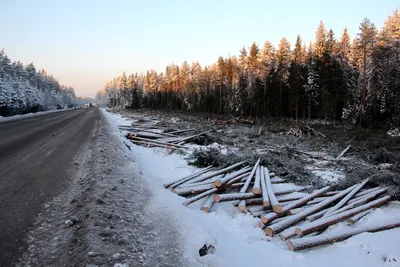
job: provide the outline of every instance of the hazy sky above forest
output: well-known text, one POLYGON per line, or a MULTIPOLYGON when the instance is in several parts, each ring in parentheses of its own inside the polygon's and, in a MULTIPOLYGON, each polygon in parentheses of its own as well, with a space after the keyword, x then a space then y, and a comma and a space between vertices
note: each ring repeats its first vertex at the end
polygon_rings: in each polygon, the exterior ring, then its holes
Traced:
POLYGON ((198 61, 203 65, 215 62, 219 56, 237 55, 243 46, 249 47, 254 40, 261 49, 264 42, 269 39, 276 46, 282 36, 286 37, 293 44, 298 33, 306 44, 313 39, 319 22, 323 20, 327 29, 332 28, 338 39, 346 25, 353 39, 358 31, 359 24, 363 17, 369 17, 379 30, 387 18, 399 5, 397 0, 333 0, 329 1, 317 0, 256 1, 232 0, 203 0, 199 1, 181 0, 125 0, 0 0, 0 46, 12 60, 19 60, 25 64, 33 62, 38 69, 44 68, 63 84, 73 86, 79 96, 93 96, 107 82, 124 71, 128 74, 135 72, 143 72, 151 68, 161 72, 170 63, 181 64, 185 59, 189 62, 198 61))

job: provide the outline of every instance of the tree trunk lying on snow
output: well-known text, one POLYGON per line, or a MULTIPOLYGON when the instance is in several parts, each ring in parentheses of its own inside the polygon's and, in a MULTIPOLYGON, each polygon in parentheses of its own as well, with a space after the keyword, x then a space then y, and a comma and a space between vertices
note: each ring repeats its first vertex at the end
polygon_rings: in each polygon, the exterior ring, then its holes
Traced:
POLYGON ((201 208, 202 211, 209 213, 211 211, 212 207, 213 206, 215 202, 214 198, 214 194, 212 194, 208 196, 204 202, 201 208))
MULTIPOLYGON (((206 168, 192 174, 179 179, 168 183, 163 185, 165 186, 163 187, 167 188, 174 184, 181 182, 183 183, 202 174, 203 174, 208 171, 213 167, 211 166, 206 167, 206 168)), ((179 185, 179 184, 175 186, 175 187, 179 185)))
POLYGON ((157 140, 150 140, 146 138, 139 137, 133 136, 131 136, 130 139, 134 141, 133 142, 141 141, 146 142, 157 144, 160 144, 169 147, 183 148, 188 149, 188 147, 181 145, 170 143, 164 142, 157 140))
MULTIPOLYGON (((295 201, 294 201, 287 205, 282 208, 281 214, 283 215, 287 213, 292 209, 299 207, 305 204, 311 200, 329 191, 330 187, 331 186, 327 186, 325 187, 320 189, 295 201)), ((280 214, 276 213, 272 213, 267 216, 262 216, 261 219, 264 224, 270 223, 272 221, 280 216, 280 214)), ((319 205, 321 203, 319 203, 315 205, 319 205)))
POLYGON ((353 225, 354 224, 362 218, 367 215, 372 211, 374 210, 372 209, 368 210, 367 210, 356 215, 352 217, 347 221, 349 225, 353 225))
POLYGON ((258 169, 261 169, 257 167, 256 172, 255 181, 253 187, 253 192, 255 195, 259 195, 261 192, 261 181, 260 170, 258 169))
POLYGON ((375 208, 384 204, 390 200, 390 196, 384 196, 384 197, 358 207, 326 218, 322 218, 307 225, 303 227, 299 227, 295 229, 296 235, 301 236, 315 231, 324 227, 326 227, 351 217, 359 213, 370 209, 375 208))
POLYGON ((328 233, 316 236, 290 240, 287 241, 288 245, 288 249, 291 251, 295 251, 309 248, 313 247, 341 241, 358 234, 366 232, 376 232, 395 228, 400 227, 400 222, 397 218, 397 220, 392 220, 385 222, 378 224, 380 225, 353 228, 337 233, 328 233))
POLYGON ((272 184, 271 183, 269 174, 269 170, 265 167, 263 170, 264 172, 264 176, 266 188, 268 193, 268 197, 270 202, 270 205, 272 205, 274 212, 280 213, 281 211, 282 213, 282 206, 278 201, 272 188, 272 184))
POLYGON ((270 236, 274 236, 276 234, 293 225, 299 221, 303 220, 307 216, 317 212, 327 206, 340 199, 346 195, 354 188, 354 186, 342 191, 334 196, 330 197, 323 201, 317 204, 310 208, 306 209, 303 211, 295 215, 289 216, 291 217, 287 219, 273 225, 268 226, 265 230, 266 234, 270 236))
POLYGON ((268 192, 264 175, 264 168, 262 165, 259 170, 260 174, 261 192, 263 200, 263 206, 268 207, 270 206, 270 202, 268 194, 268 192))
POLYGON ((249 198, 253 198, 254 196, 254 194, 252 193, 229 193, 227 194, 215 195, 214 199, 215 199, 216 202, 228 201, 232 200, 236 200, 240 199, 240 200, 249 198))
MULTIPOLYGON (((253 168, 251 172, 247 178, 243 186, 240 190, 239 193, 245 193, 247 190, 250 184, 259 165, 260 161, 260 159, 258 159, 253 168)), ((242 213, 243 212, 246 206, 246 203, 243 199, 239 204, 239 209, 242 213)))
MULTIPOLYGON (((181 203, 185 206, 186 206, 203 198, 210 195, 211 194, 218 192, 219 189, 217 188, 213 188, 207 191, 192 197, 188 199, 185 202, 181 203)), ((227 184, 229 185, 241 180, 246 174, 243 175, 239 176, 238 176, 230 180, 227 184)))
POLYGON ((224 177, 218 180, 217 180, 213 183, 213 187, 218 188, 218 187, 222 187, 223 184, 227 183, 232 179, 236 177, 245 173, 249 172, 250 168, 251 167, 246 167, 244 168, 234 172, 230 173, 224 177))
POLYGON ((342 207, 358 192, 368 181, 368 179, 359 184, 351 191, 340 201, 334 206, 331 208, 322 216, 323 218, 328 216, 333 212, 334 212, 342 207))

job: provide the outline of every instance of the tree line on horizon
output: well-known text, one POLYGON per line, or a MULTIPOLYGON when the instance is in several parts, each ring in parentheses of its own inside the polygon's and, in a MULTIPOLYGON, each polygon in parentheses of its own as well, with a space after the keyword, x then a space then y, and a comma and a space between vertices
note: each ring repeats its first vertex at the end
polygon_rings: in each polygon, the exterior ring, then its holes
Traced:
POLYGON ((19 114, 23 114, 54 109, 60 109, 66 107, 70 108, 79 103, 79 99, 76 97, 73 87, 60 85, 59 81, 51 75, 48 74, 44 69, 37 71, 33 63, 25 65, 18 61, 11 62, 10 58, 5 54, 4 50, 0 50, 0 116, 9 116, 19 114))
POLYGON ((139 108, 203 112, 260 118, 285 117, 296 119, 319 119, 335 121, 345 121, 373 128, 379 127, 386 128, 400 125, 400 14, 397 8, 386 20, 381 30, 376 29, 375 25, 367 18, 362 19, 356 36, 352 41, 346 27, 338 39, 332 30, 328 30, 321 20, 315 35, 315 40, 306 46, 299 35, 293 47, 284 36, 276 49, 268 40, 260 48, 254 41, 249 48, 243 47, 238 56, 220 57, 215 63, 208 66, 202 66, 197 62, 183 62, 180 66, 173 64, 167 66, 164 72, 158 73, 154 70, 149 70, 145 73, 128 75, 124 73, 105 84, 104 88, 98 91, 96 98, 98 103, 112 107, 137 109, 139 108))

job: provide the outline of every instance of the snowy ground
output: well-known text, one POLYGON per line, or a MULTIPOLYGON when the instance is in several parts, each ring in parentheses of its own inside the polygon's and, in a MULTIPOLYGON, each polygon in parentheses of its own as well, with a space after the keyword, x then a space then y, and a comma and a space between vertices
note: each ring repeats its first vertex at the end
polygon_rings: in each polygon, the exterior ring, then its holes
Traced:
POLYGON ((60 112, 70 110, 73 108, 69 108, 67 109, 53 110, 38 112, 34 113, 30 113, 21 115, 17 115, 4 117, 0 116, 0 123, 9 121, 13 121, 23 119, 40 116, 45 115, 51 113, 60 112))
MULTIPOLYGON (((165 149, 157 148, 146 148, 127 143, 131 148, 129 154, 140 168, 141 176, 150 186, 153 192, 150 203, 149 210, 157 216, 163 212, 174 217, 182 239, 183 255, 191 266, 268 266, 294 266, 298 267, 321 266, 352 266, 400 266, 400 228, 372 234, 368 233, 358 235, 341 242, 333 244, 299 252, 291 252, 287 250, 286 243, 277 238, 271 239, 257 226, 259 219, 240 213, 229 203, 218 204, 212 212, 208 214, 199 210, 200 202, 185 207, 181 205, 184 199, 163 188, 162 184, 194 172, 196 168, 187 165, 184 155, 174 154, 168 154, 165 149), (216 248, 216 252, 199 258, 198 250, 205 244, 213 244, 216 248)), ((357 223, 361 226, 375 224, 390 217, 400 219, 400 206, 397 202, 390 205, 377 209, 357 223)), ((130 122, 119 115, 103 112, 116 130, 118 125, 130 125, 130 122)), ((333 232, 349 227, 344 223, 340 223, 331 227, 328 231, 333 232)), ((339 171, 324 179, 331 182, 341 178, 342 174, 339 171)), ((317 172, 324 165, 322 161, 321 166, 315 166, 313 171, 317 172)), ((122 142, 127 142, 123 135, 119 135, 122 142)), ((326 170, 320 176, 326 175, 326 170)))

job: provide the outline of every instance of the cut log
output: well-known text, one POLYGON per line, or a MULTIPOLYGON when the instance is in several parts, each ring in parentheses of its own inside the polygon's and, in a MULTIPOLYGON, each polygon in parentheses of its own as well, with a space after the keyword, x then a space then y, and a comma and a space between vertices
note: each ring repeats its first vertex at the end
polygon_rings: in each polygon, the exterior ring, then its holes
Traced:
POLYGON ((288 245, 288 249, 291 251, 295 251, 309 248, 341 241, 358 234, 366 232, 377 232, 391 229, 395 228, 400 227, 400 223, 399 219, 395 220, 392 220, 380 223, 375 226, 368 226, 362 227, 352 228, 336 233, 328 233, 316 236, 290 240, 287 241, 288 245))
POLYGON ((240 190, 239 193, 245 193, 247 190, 251 182, 258 167, 260 162, 260 159, 258 159, 253 167, 252 171, 251 172, 247 178, 244 185, 243 186, 240 190))
POLYGON ((348 145, 336 158, 336 160, 340 159, 346 152, 347 154, 347 152, 351 147, 351 145, 348 145))
POLYGON ((329 191, 331 192, 327 192, 323 195, 326 196, 333 196, 341 192, 342 191, 329 191))
POLYGON ((316 220, 322 217, 330 208, 325 208, 327 209, 324 209, 311 215, 306 217, 305 220, 311 222, 316 220))
POLYGON ((244 199, 253 198, 254 196, 254 194, 252 193, 229 193, 227 194, 216 194, 214 198, 215 200, 215 202, 220 202, 234 200, 240 200, 244 199))
POLYGON ((237 163, 230 166, 216 171, 208 174, 209 175, 202 176, 197 178, 193 180, 192 179, 192 183, 199 182, 201 182, 208 179, 218 175, 223 174, 231 170, 236 168, 245 163, 244 161, 237 163))
POLYGON ((148 139, 153 139, 151 140, 155 139, 162 138, 165 136, 159 134, 153 133, 152 134, 148 133, 140 132, 142 133, 138 132, 133 132, 135 133, 128 133, 127 132, 126 137, 129 138, 132 136, 136 137, 140 137, 148 139))
POLYGON ((183 148, 188 149, 188 147, 181 145, 170 143, 163 142, 158 140, 150 140, 145 138, 133 136, 130 139, 136 142, 137 141, 141 141, 150 143, 159 144, 164 145, 162 146, 170 147, 183 148))
POLYGON ((166 189, 167 188, 173 184, 178 183, 182 181, 184 181, 183 183, 189 179, 196 177, 208 171, 213 167, 211 166, 206 167, 206 168, 192 174, 188 176, 186 176, 177 180, 173 181, 163 185, 166 189))
POLYGON ((297 226, 294 226, 290 227, 286 229, 279 234, 280 239, 283 241, 285 241, 296 236, 295 230, 297 226))
POLYGON ((225 174, 220 174, 222 175, 218 175, 214 177, 213 177, 201 182, 193 183, 190 181, 179 186, 179 188, 183 188, 199 186, 208 185, 212 185, 212 183, 219 179, 223 178, 225 174))
POLYGON ((351 191, 340 201, 326 212, 322 217, 326 217, 333 212, 339 209, 345 205, 363 186, 368 182, 368 179, 359 184, 351 191))
MULTIPOLYGON (((287 213, 292 209, 302 206, 311 200, 321 195, 330 190, 330 186, 326 186, 326 187, 320 189, 295 201, 294 201, 287 205, 285 205, 281 212, 282 215, 287 213)), ((265 224, 269 223, 274 220, 280 216, 280 214, 276 213, 272 213, 265 217, 261 217, 262 222, 265 224)), ((317 205, 320 203, 316 204, 317 205)))
POLYGON ((168 134, 172 136, 175 136, 175 134, 186 132, 191 131, 195 131, 195 129, 182 129, 184 130, 179 130, 165 133, 163 134, 168 134))
POLYGON ((306 209, 303 211, 295 215, 290 216, 290 218, 289 218, 266 228, 266 232, 268 236, 273 236, 278 233, 289 227, 302 220, 309 215, 310 215, 317 212, 336 201, 342 198, 346 195, 352 190, 353 190, 355 186, 353 186, 335 195, 330 197, 323 201, 317 204, 310 208, 306 209))
MULTIPOLYGON (((246 201, 246 206, 258 205, 262 205, 263 201, 262 203, 262 198, 258 197, 259 198, 253 198, 244 200, 246 201)), ((233 201, 232 204, 233 206, 237 206, 239 205, 241 200, 236 200, 238 201, 233 201)))
POLYGON ((257 164, 256 173, 255 179, 253 187, 253 192, 255 195, 259 195, 261 192, 261 187, 260 183, 261 179, 260 172, 258 166, 257 164))
POLYGON ((185 142, 194 138, 205 134, 212 131, 213 130, 209 130, 201 133, 186 137, 176 140, 179 142, 185 142))
POLYGON ((245 173, 249 172, 250 168, 251 167, 246 167, 244 168, 239 170, 228 174, 224 177, 220 179, 215 181, 213 184, 213 186, 217 188, 222 186, 224 184, 228 182, 232 179, 236 177, 245 173))
MULTIPOLYGON (((368 194, 376 190, 382 189, 380 188, 382 187, 375 187, 373 188, 372 188, 364 190, 360 190, 354 197, 354 199, 368 194)), ((351 200, 348 202, 353 201, 353 199, 351 200)))
POLYGON ((264 170, 264 176, 266 188, 268 193, 268 197, 270 202, 270 205, 272 205, 274 211, 278 213, 281 213, 282 211, 282 206, 277 199, 273 190, 272 185, 270 179, 269 172, 268 168, 264 167, 263 172, 264 170))
POLYGON ((328 217, 345 211, 359 206, 364 204, 375 198, 380 195, 386 192, 388 190, 385 188, 384 188, 374 191, 367 195, 362 196, 356 199, 358 200, 349 204, 348 204, 340 209, 339 209, 332 213, 328 215, 328 217))
POLYGON ((282 183, 286 183, 287 182, 283 179, 279 177, 277 177, 275 176, 274 178, 272 174, 274 174, 274 173, 270 173, 271 181, 271 183, 276 184, 282 183))
POLYGON ((382 187, 384 188, 379 187, 375 187, 377 188, 374 188, 374 190, 364 190, 369 192, 365 194, 361 194, 363 195, 356 197, 356 195, 353 199, 349 200, 350 201, 346 204, 353 204, 354 202, 358 202, 359 200, 364 198, 365 196, 376 193, 377 191, 378 193, 378 195, 382 193, 387 191, 388 188, 382 187))
MULTIPOLYGON (((218 192, 219 189, 217 188, 213 188, 205 192, 199 194, 188 199, 185 202, 181 203, 185 206, 189 205, 205 197, 210 195, 211 194, 218 192)), ((230 180, 227 184, 232 184, 238 181, 243 178, 241 175, 230 180)))
POLYGON ((326 218, 322 218, 318 220, 308 224, 303 227, 296 228, 296 235, 301 236, 313 232, 324 227, 329 226, 338 222, 349 218, 359 213, 370 209, 375 208, 384 204, 390 200, 390 196, 385 196, 383 197, 371 202, 350 210, 331 216, 326 218))
POLYGON ((211 211, 212 207, 213 206, 215 202, 214 198, 214 194, 212 194, 208 196, 204 202, 201 208, 202 211, 209 213, 211 211))
POLYGON ((130 139, 131 142, 137 145, 144 145, 154 147, 158 147, 172 149, 178 149, 180 148, 168 145, 165 145, 157 143, 150 141, 142 141, 130 139))
POLYGON ((161 132, 155 132, 150 130, 134 127, 130 127, 130 129, 135 130, 141 132, 145 132, 154 134, 167 136, 170 137, 176 137, 175 135, 167 133, 161 132))
POLYGON ((348 219, 348 221, 347 221, 349 225, 352 225, 359 221, 359 220, 370 213, 373 209, 369 209, 371 210, 367 210, 356 215, 348 219))
POLYGON ((269 200, 267 188, 266 183, 264 176, 264 172, 263 168, 265 167, 261 166, 260 166, 259 170, 258 170, 260 174, 259 173, 260 177, 261 189, 263 201, 263 206, 268 207, 270 206, 270 202, 269 200))

